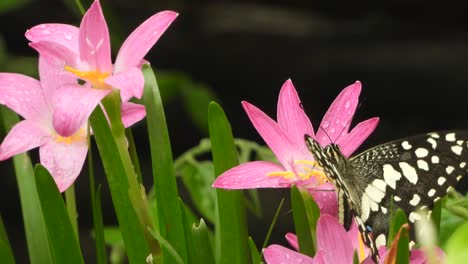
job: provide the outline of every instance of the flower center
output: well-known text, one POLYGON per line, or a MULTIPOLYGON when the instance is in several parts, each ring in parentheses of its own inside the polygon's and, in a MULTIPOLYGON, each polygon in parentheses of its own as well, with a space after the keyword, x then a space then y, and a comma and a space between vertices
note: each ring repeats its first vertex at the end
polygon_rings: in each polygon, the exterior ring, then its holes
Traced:
POLYGON ((322 169, 316 161, 304 160, 294 160, 294 171, 296 172, 290 171, 279 171, 271 172, 267 173, 267 176, 274 177, 282 177, 285 179, 290 180, 292 179, 307 180, 314 177, 318 180, 318 184, 320 185, 329 181, 322 169))
POLYGON ((61 136, 57 134, 55 136, 55 141, 59 143, 64 143, 69 145, 73 143, 83 141, 81 140, 86 140, 86 131, 84 128, 80 128, 76 133, 70 136, 66 137, 61 136))
POLYGON ((105 79, 111 75, 110 73, 106 72, 100 72, 99 70, 91 71, 81 71, 76 69, 69 66, 65 66, 65 70, 66 70, 74 74, 81 79, 82 79, 92 84, 92 87, 98 89, 112 89, 112 87, 104 82, 105 79))

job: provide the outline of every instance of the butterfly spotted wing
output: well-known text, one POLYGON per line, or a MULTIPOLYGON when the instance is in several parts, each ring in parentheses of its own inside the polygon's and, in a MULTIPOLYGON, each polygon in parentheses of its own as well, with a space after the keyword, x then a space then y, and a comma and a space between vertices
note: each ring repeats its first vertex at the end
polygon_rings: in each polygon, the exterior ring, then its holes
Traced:
POLYGON ((391 209, 396 210, 400 208, 406 213, 411 225, 422 217, 416 211, 421 208, 431 209, 434 202, 446 195, 449 190, 467 173, 468 151, 468 131, 446 131, 425 134, 398 140, 376 146, 348 159, 342 154, 338 145, 334 144, 328 145, 324 148, 312 138, 306 135, 306 142, 309 149, 330 180, 335 184, 338 193, 340 212, 340 219, 348 229, 352 212, 359 226, 365 242, 370 248, 374 259, 378 260, 377 247, 386 244, 386 237, 388 233, 391 209), (367 233, 372 229, 372 237, 367 233))

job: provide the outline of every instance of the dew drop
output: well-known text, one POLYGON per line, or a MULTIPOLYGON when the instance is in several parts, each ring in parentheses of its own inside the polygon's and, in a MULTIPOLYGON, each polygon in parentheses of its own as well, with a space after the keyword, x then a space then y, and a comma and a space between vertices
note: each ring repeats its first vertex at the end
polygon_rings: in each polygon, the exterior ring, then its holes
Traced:
POLYGON ((324 121, 322 125, 322 128, 327 128, 329 126, 329 122, 328 121, 324 121))
POLYGON ((345 108, 348 109, 350 107, 350 103, 348 100, 345 104, 345 108))
POLYGON ((63 37, 67 40, 72 40, 72 35, 68 34, 63 37))
POLYGON ((48 30, 46 29, 41 32, 45 35, 48 35, 52 33, 48 30))
POLYGON ((331 128, 330 133, 333 134, 335 133, 335 128, 331 128))
POLYGON ((42 24, 38 27, 42 29, 46 28, 46 25, 45 24, 42 24))

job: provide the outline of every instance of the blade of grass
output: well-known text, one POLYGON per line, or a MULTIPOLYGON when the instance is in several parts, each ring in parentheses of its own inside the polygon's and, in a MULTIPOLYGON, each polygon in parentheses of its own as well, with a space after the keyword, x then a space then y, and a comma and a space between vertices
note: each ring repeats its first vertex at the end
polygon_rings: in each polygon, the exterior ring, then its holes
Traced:
POLYGON ((209 231, 203 219, 201 219, 198 225, 194 223, 192 226, 192 235, 195 251, 194 261, 190 263, 197 263, 214 264, 215 262, 214 255, 209 237, 209 231))
POLYGON ((258 250, 255 244, 255 243, 251 237, 249 237, 248 240, 249 247, 251 260, 251 264, 252 262, 254 264, 261 263, 261 255, 258 250))
POLYGON ((299 245, 300 252, 309 256, 314 257, 316 250, 316 227, 317 223, 320 213, 319 209, 317 205, 308 191, 304 189, 292 186, 291 191, 291 198, 293 214, 294 223, 299 245))
POLYGON ((274 217, 271 223, 268 231, 263 244, 262 247, 262 248, 266 248, 275 225, 282 207, 284 202, 284 198, 282 198, 275 213, 274 217))
MULTIPOLYGON (((237 263, 241 264, 250 263, 250 256, 248 244, 247 224, 246 220, 245 209, 243 203, 244 198, 242 192, 234 190, 229 191, 217 189, 217 222, 215 226, 216 232, 216 237, 217 263, 237 263)), ((218 104, 212 102, 209 106, 208 117, 209 115, 209 129, 212 148, 212 152, 215 174, 218 176, 225 171, 237 165, 237 154, 230 125, 224 112, 218 104)))
MULTIPOLYGON (((14 156, 13 161, 19 191, 21 207, 26 237, 30 263, 34 264, 39 263, 53 263, 45 224, 37 192, 36 183, 34 177, 33 168, 29 156, 25 153, 14 156)), ((0 111, 5 131, 9 131, 19 120, 17 115, 5 107, 0 107, 0 111)))
POLYGON ((72 225, 73 229, 78 240, 79 240, 79 235, 77 219, 78 217, 76 206, 75 193, 74 185, 71 185, 65 192, 66 205, 68 216, 72 225))
MULTIPOLYGON (((156 203, 158 209, 157 213, 159 226, 159 233, 172 245, 183 261, 187 260, 186 244, 182 212, 180 207, 171 147, 167 125, 164 110, 155 76, 150 66, 146 65, 142 67, 145 80, 145 85, 143 98, 147 115, 147 122, 151 153, 152 165, 156 203)), ((164 247, 162 252, 165 263, 172 263, 177 261, 170 252, 166 251, 167 247, 164 247)))
POLYGON ((134 167, 135 172, 137 176, 137 179, 139 184, 143 184, 142 181, 142 177, 140 165, 136 148, 133 135, 131 129, 126 129, 125 132, 126 137, 128 144, 128 148, 130 155, 131 160, 134 167))
POLYGON ((2 263, 6 263, 7 264, 11 263, 15 263, 15 261, 11 246, 8 237, 3 221, 2 217, 0 215, 0 260, 2 260, 2 263))
POLYGON ((52 177, 44 167, 40 165, 36 165, 34 172, 36 181, 37 190, 49 238, 50 243, 54 258, 54 263, 84 263, 81 253, 80 246, 69 218, 65 204, 59 191, 52 177))
POLYGON ((93 217, 94 229, 96 249, 96 258, 98 264, 102 264, 107 263, 107 257, 104 236, 104 232, 102 212, 101 199, 101 186, 99 185, 96 191, 95 198, 92 202, 93 210, 93 217))

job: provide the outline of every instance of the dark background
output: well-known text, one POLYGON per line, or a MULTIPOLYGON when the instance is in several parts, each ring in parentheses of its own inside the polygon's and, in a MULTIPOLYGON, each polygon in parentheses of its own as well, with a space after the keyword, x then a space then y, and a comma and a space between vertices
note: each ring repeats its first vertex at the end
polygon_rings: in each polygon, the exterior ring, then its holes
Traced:
MULTIPOLYGON (((304 107, 316 128, 329 105, 341 89, 359 79, 364 85, 355 122, 379 115, 381 121, 377 129, 363 147, 418 133, 446 129, 468 129, 468 66, 467 58, 468 44, 468 21, 464 1, 424 1, 420 0, 382 1, 277 1, 232 1, 102 0, 103 9, 114 37, 113 47, 118 49, 120 42, 140 23, 155 12, 167 9, 176 10, 181 14, 146 57, 157 70, 183 72, 194 81, 205 84, 213 89, 230 120, 235 136, 263 143, 241 108, 240 100, 247 100, 274 117, 279 89, 286 79, 291 78, 302 100, 304 107)), ((48 0, 36 0, 20 8, 0 15, 1 36, 11 57, 36 56, 24 37, 25 30, 39 23, 52 22, 68 23, 78 25, 81 17, 74 9, 72 1, 48 0)), ((26 260, 26 247, 22 230, 21 213, 15 180, 9 162, 2 162, 1 168, 0 212, 5 220, 19 263, 26 260)), ((206 134, 193 125, 177 99, 171 99, 165 106, 175 157, 197 144, 206 134)), ((87 177, 79 177, 76 183, 80 218, 82 246, 88 261, 92 263, 93 245, 89 233, 92 225, 87 177)), ((265 212, 262 220, 251 218, 250 231, 258 245, 262 243, 276 206, 281 198, 287 196, 288 190, 268 190, 260 192, 265 212)), ((280 217, 271 242, 284 243, 283 234, 292 230, 292 218, 287 205, 280 217)), ((144 135, 144 124, 138 124, 134 132, 143 166, 149 164, 147 141, 144 135)), ((110 224, 116 222, 108 192, 104 197, 105 223, 110 224)), ((97 180, 106 181, 101 174, 97 180)), ((151 177, 147 167, 146 176, 151 177)), ((87 7, 90 1, 83 1, 87 7)))

